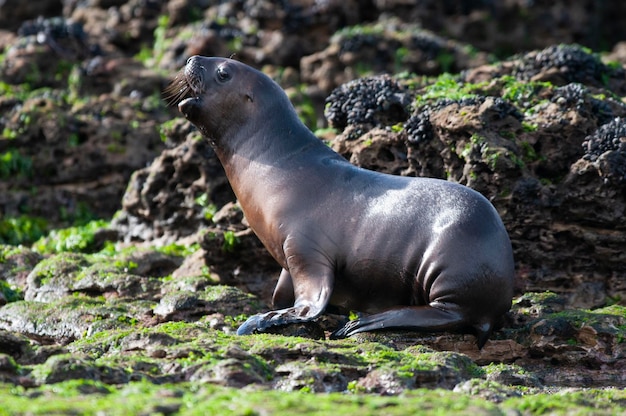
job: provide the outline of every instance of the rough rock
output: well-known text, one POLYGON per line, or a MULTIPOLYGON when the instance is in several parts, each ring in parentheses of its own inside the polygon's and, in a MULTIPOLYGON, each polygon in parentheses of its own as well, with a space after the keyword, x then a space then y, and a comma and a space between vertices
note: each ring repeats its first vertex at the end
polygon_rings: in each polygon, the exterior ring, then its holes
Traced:
POLYGON ((198 229, 210 222, 214 210, 233 200, 234 197, 218 159, 206 140, 191 134, 189 138, 180 145, 162 152, 149 167, 134 171, 123 199, 123 215, 116 218, 115 225, 129 241, 136 240, 140 241, 161 239, 165 242, 172 241, 196 233, 198 229))
POLYGON ((408 72, 416 74, 431 75, 447 72, 458 72, 465 69, 487 63, 488 54, 473 50, 467 45, 440 37, 416 24, 403 23, 399 20, 382 18, 374 23, 346 27, 334 34, 325 49, 301 58, 301 76, 303 81, 317 86, 327 94, 341 85, 368 73, 373 74, 408 72))
POLYGON ((65 298, 56 303, 48 303, 29 301, 20 301, 9 303, 0 309, 0 330, 10 331, 23 334, 44 344, 56 343, 65 344, 81 337, 105 330, 127 326, 138 320, 145 319, 151 311, 150 305, 138 303, 126 307, 122 301, 116 305, 108 305, 101 301, 84 297, 65 298))
POLYGON ((108 258, 93 260, 84 255, 72 253, 65 253, 41 261, 31 272, 28 276, 25 291, 25 299, 29 301, 48 302, 62 298, 73 293, 81 293, 89 295, 101 295, 118 298, 151 299, 159 292, 159 277, 166 275, 177 267, 179 263, 158 253, 149 260, 145 254, 135 254, 112 263, 108 258))
POLYGON ((27 413, 43 403, 50 412, 101 413, 120 411, 169 414, 195 408, 263 413, 319 411, 357 413, 366 408, 478 413, 623 413, 624 399, 625 212, 626 208, 624 129, 626 80, 622 45, 603 58, 583 46, 609 48, 625 34, 619 19, 623 6, 614 1, 590 8, 588 2, 494 2, 318 1, 237 1, 233 2, 112 0, 18 3, 8 0, 0 4, 0 242, 25 245, 59 225, 80 225, 95 217, 116 218, 88 249, 75 244, 70 253, 58 254, 62 234, 54 232, 33 247, 0 247, 0 398, 8 413, 27 413), (279 268, 248 227, 209 145, 160 98, 162 89, 191 53, 231 56, 264 70, 286 88, 301 117, 312 129, 326 127, 325 110, 333 127, 317 133, 355 164, 393 174, 446 178, 473 187, 487 196, 499 210, 512 237, 517 264, 517 292, 513 308, 481 351, 470 334, 388 332, 363 334, 339 342, 324 339, 348 318, 328 315, 312 323, 276 328, 271 333, 239 338, 232 333, 249 314, 268 310, 279 268), (322 392, 326 395, 302 395, 294 391, 322 392), (506 59, 490 64, 493 54, 506 59))

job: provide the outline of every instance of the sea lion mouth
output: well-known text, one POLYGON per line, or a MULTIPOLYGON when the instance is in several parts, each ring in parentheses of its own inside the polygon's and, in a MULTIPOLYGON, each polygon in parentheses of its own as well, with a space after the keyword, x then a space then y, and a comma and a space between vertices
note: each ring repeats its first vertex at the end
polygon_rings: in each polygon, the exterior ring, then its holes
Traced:
POLYGON ((178 104, 180 110, 182 102, 192 99, 199 100, 205 89, 205 76, 206 72, 204 67, 200 65, 198 59, 190 58, 184 68, 176 74, 172 82, 164 90, 164 99, 170 107, 178 104))
POLYGON ((178 107, 179 111, 189 120, 193 122, 195 121, 199 111, 200 111, 200 97, 190 97, 186 98, 179 102, 178 107))

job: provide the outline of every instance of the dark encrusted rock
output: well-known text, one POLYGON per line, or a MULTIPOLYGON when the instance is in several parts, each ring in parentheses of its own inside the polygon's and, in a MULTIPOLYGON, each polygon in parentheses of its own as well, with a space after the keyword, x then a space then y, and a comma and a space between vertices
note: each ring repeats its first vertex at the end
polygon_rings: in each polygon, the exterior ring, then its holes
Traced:
POLYGON ((413 144, 419 144, 431 140, 434 135, 433 127, 429 119, 429 112, 422 109, 415 112, 406 122, 404 126, 408 137, 408 141, 413 144))
POLYGON ((385 126, 390 126, 407 120, 410 113, 409 109, 413 96, 401 85, 389 76, 384 75, 367 78, 361 78, 343 85, 334 90, 326 100, 327 105, 325 111, 325 115, 331 125, 338 129, 343 129, 349 125, 365 125, 370 127, 385 126))
POLYGON ((488 62, 488 55, 459 42, 441 37, 417 24, 404 22, 400 19, 386 16, 382 16, 377 22, 344 27, 332 36, 325 48, 302 58, 300 67, 302 79, 308 83, 314 84, 327 93, 342 84, 367 75, 404 72, 415 74, 435 75, 445 72, 454 72, 488 62))
POLYGON ((415 355, 415 362, 407 362, 400 366, 403 370, 399 370, 397 365, 384 365, 371 371, 357 382, 357 387, 367 392, 382 394, 396 395, 408 389, 423 388, 440 388, 451 389, 459 383, 472 377, 471 370, 475 364, 466 355, 450 352, 435 352, 421 346, 415 346, 404 350, 408 357, 415 355))
POLYGON ((322 340, 326 339, 324 330, 318 322, 313 321, 283 325, 269 328, 266 332, 269 333, 305 338, 322 340))
MULTIPOLYGON (((626 119, 618 117, 601 126, 592 134, 586 137, 582 145, 585 152, 582 158, 585 161, 590 161, 592 166, 597 170, 598 175, 606 181, 617 184, 626 184, 626 119)), ((576 168, 582 170, 585 163, 581 161, 576 168)))
POLYGON ((418 145, 428 141, 433 138, 435 134, 433 126, 430 120, 431 115, 451 105, 456 105, 460 107, 480 106, 485 105, 488 109, 481 118, 486 123, 492 123, 506 118, 510 116, 520 121, 525 117, 523 115, 517 107, 501 97, 474 96, 456 99, 446 98, 439 99, 431 103, 419 106, 414 110, 411 116, 404 124, 404 128, 407 134, 407 141, 413 145, 418 145))
POLYGON ((596 161, 604 152, 615 151, 621 153, 626 153, 626 119, 618 117, 599 127, 597 131, 591 135, 586 137, 583 143, 583 147, 585 151, 583 158, 592 161, 596 161))
POLYGON ((62 87, 71 74, 72 66, 67 63, 79 64, 81 60, 101 54, 101 48, 96 44, 90 45, 88 36, 81 23, 72 21, 63 17, 46 18, 40 17, 34 20, 23 22, 17 33, 18 37, 16 42, 7 51, 5 60, 0 64, 0 70, 7 81, 13 84, 29 83, 33 87, 62 87))
POLYGON ((566 45, 562 44, 548 47, 540 51, 534 51, 521 56, 514 66, 513 74, 521 80, 538 80, 551 81, 559 85, 576 82, 598 86, 603 86, 610 77, 624 77, 624 70, 620 68, 615 69, 607 66, 594 54, 578 45, 566 45))
POLYGON ((619 106, 622 114, 626 109, 624 103, 614 100, 609 97, 602 99, 595 98, 593 93, 585 85, 578 83, 570 83, 554 89, 554 93, 550 101, 564 107, 575 108, 578 112, 587 116, 591 116, 595 117, 599 125, 607 123, 614 117, 616 112, 613 107, 619 106))
POLYGON ((221 165, 207 141, 192 134, 186 141, 171 149, 165 150, 150 166, 135 172, 132 177, 123 199, 123 212, 113 221, 113 226, 121 231, 127 240, 137 240, 142 241, 159 239, 169 241, 196 233, 201 226, 211 223, 212 211, 235 199, 221 165))
POLYGON ((14 359, 10 356, 4 353, 0 353, 0 382, 5 382, 16 376, 18 373, 18 367, 14 359))

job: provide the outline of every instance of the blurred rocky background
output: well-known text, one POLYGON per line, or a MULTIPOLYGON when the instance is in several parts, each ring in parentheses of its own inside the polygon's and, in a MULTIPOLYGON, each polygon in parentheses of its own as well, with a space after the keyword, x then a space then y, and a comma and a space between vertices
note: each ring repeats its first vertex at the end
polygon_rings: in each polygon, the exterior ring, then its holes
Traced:
MULTIPOLYGON (((224 327, 223 315, 254 312, 243 292, 253 293, 267 304, 279 269, 247 227, 211 146, 162 97, 162 91, 190 55, 230 56, 262 70, 284 87, 303 121, 321 138, 356 165, 393 174, 437 177, 459 182, 478 190, 490 199, 503 217, 515 250, 517 284, 516 307, 482 359, 472 353, 472 342, 452 337, 421 340, 438 349, 458 349, 479 362, 515 362, 537 372, 537 379, 517 381, 535 386, 559 382, 554 373, 543 369, 545 363, 557 364, 565 386, 624 386, 624 306, 626 302, 626 117, 626 3, 618 1, 566 1, 246 0, 224 1, 202 0, 5 0, 0 2, 0 243, 7 244, 0 259, 0 339, 6 329, 7 352, 29 366, 46 358, 23 351, 22 335, 43 344, 67 344, 89 332, 115 328, 132 319, 150 327, 166 321, 196 321, 209 313, 223 316, 210 325, 224 327), (108 314, 116 323, 85 327, 81 315, 73 315, 60 332, 40 324, 27 311, 45 301, 59 311, 74 304, 66 297, 77 294, 92 299, 133 299, 157 304, 108 314), (89 255, 109 250, 118 255, 129 247, 159 247, 161 251, 128 255, 101 270, 89 255), (226 294, 229 302, 244 302, 231 310, 204 292, 217 283, 244 291, 226 294), (564 318, 558 313, 586 309, 595 314, 564 318), (203 295, 177 295, 182 290, 203 295)), ((385 373, 352 378, 379 393, 385 373)), ((388 341, 400 350, 404 341, 388 341)), ((445 386, 461 385, 464 376, 445 386)), ((332 388, 344 390, 348 379, 332 388)), ((23 384, 41 382, 27 376, 23 384)))

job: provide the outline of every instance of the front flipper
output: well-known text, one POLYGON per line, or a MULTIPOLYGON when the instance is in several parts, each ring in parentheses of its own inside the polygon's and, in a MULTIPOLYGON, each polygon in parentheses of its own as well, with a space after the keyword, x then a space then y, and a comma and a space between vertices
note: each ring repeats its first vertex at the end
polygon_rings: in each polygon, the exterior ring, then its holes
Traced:
POLYGON ((237 335, 248 335, 259 332, 263 332, 269 327, 309 321, 314 319, 321 315, 325 307, 300 306, 296 305, 292 307, 254 315, 249 318, 241 325, 237 331, 237 335))
POLYGON ((315 230, 308 233, 299 233, 300 238, 293 236, 286 238, 283 247, 287 265, 281 272, 278 283, 273 296, 274 306, 280 309, 252 316, 236 331, 240 335, 262 332, 269 327, 294 323, 310 321, 320 316, 327 306, 333 290, 334 280, 334 267, 330 258, 324 254, 326 250, 322 249, 311 236, 316 234, 315 230))
POLYGON ((446 330, 453 330, 460 329, 466 322, 461 313, 453 309, 452 310, 434 307, 427 305, 426 306, 406 307, 392 309, 377 314, 361 316, 355 320, 348 321, 345 326, 332 333, 331 338, 337 339, 351 336, 358 333, 386 329, 397 329, 432 332, 446 330))

